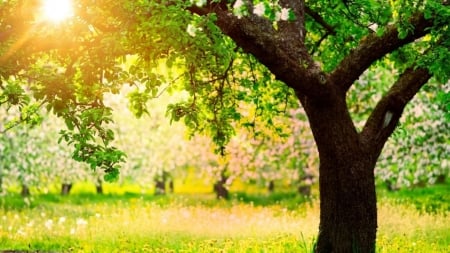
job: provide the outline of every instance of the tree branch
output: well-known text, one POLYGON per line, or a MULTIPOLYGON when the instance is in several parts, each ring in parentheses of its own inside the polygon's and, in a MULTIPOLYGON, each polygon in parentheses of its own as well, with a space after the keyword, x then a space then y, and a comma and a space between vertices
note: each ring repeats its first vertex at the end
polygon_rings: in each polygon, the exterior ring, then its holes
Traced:
POLYGON ((216 14, 217 18, 216 24, 221 30, 225 34, 232 38, 235 43, 247 53, 252 54, 274 74, 278 80, 280 80, 295 90, 297 94, 301 94, 315 99, 326 100, 330 95, 332 86, 328 84, 328 78, 322 71, 309 54, 304 44, 305 33, 304 20, 304 2, 296 0, 286 0, 279 2, 283 7, 292 9, 296 15, 296 21, 278 21, 278 29, 275 29, 272 22, 266 18, 258 16, 252 13, 252 7, 250 6, 248 15, 239 18, 226 8, 222 7, 221 3, 211 3, 202 8, 196 7, 189 8, 189 10, 200 15, 205 15, 212 12, 216 14))
POLYGON ((335 31, 334 27, 329 24, 316 12, 311 9, 307 6, 305 6, 305 13, 309 15, 312 18, 325 29, 327 34, 332 35, 336 35, 336 31, 335 31))
POLYGON ((406 70, 401 75, 385 96, 380 100, 372 112, 360 134, 362 141, 366 146, 365 147, 374 151, 374 159, 379 155, 385 143, 396 127, 404 109, 407 104, 420 89, 420 88, 426 84, 431 77, 431 75, 427 69, 421 68, 415 68, 411 67, 406 70))
POLYGON ((349 55, 342 60, 338 66, 330 75, 330 79, 332 83, 340 87, 343 92, 347 92, 350 87, 369 66, 374 62, 389 53, 423 36, 428 33, 427 28, 431 27, 434 21, 430 20, 427 20, 422 13, 417 13, 410 19, 410 23, 414 28, 404 39, 399 38, 398 27, 394 25, 388 26, 386 32, 380 37, 373 33, 368 35, 362 39, 358 47, 353 50, 349 55))

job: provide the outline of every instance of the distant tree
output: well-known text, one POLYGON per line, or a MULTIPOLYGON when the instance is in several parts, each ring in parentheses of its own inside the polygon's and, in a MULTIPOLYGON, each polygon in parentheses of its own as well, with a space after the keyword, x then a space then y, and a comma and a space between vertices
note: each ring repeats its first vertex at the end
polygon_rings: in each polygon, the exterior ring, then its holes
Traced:
POLYGON ((1 174, 4 179, 4 187, 6 188, 13 185, 20 184, 22 188, 22 195, 26 196, 30 195, 30 186, 46 193, 50 187, 57 183, 61 183, 61 194, 65 195, 69 194, 72 183, 81 180, 89 180, 91 173, 85 165, 71 159, 71 148, 66 145, 59 144, 57 131, 63 127, 64 123, 58 118, 52 115, 42 115, 46 120, 41 124, 33 127, 20 125, 8 129, 8 125, 1 123, 9 122, 13 122, 14 112, 0 110, 0 116, 1 120, 0 127, 0 131, 3 131, 0 137, 0 162, 1 174))
POLYGON ((73 158, 106 171, 107 179, 116 178, 125 154, 112 146, 114 134, 106 125, 111 122, 111 111, 103 102, 103 93, 116 93, 124 83, 137 87, 131 101, 138 114, 146 111, 145 100, 157 97, 160 91, 168 89, 182 89, 188 92, 190 98, 168 107, 170 116, 175 120, 182 120, 192 129, 208 133, 216 144, 218 153, 226 154, 226 145, 235 131, 232 122, 247 123, 239 101, 252 103, 265 112, 258 114, 270 125, 272 116, 278 114, 289 96, 294 94, 306 112, 319 153, 321 214, 316 252, 375 252, 377 220, 374 168, 384 145, 395 129, 406 105, 433 76, 442 85, 448 81, 450 74, 450 35, 449 31, 450 13, 447 0, 409 1, 304 1, 300 0, 262 1, 141 1, 79 0, 75 5, 75 16, 59 24, 49 24, 36 9, 37 1, 3 1, 0 5, 0 65, 1 87, 0 104, 20 108, 19 121, 29 122, 31 105, 25 91, 30 90, 37 101, 43 101, 48 109, 66 120, 67 129, 61 135, 75 147, 73 158), (361 130, 357 129, 350 114, 347 101, 350 88, 371 89, 372 85, 360 86, 356 82, 363 73, 376 71, 373 66, 393 62, 395 70, 392 85, 381 94, 361 130), (137 55, 139 60, 131 66, 125 65, 127 55, 137 55))

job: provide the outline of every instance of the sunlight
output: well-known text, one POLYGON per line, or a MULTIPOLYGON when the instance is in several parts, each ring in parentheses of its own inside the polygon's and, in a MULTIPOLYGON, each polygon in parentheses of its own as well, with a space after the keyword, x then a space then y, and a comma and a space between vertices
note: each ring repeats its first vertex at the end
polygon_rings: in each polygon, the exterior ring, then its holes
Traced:
POLYGON ((72 16, 73 16, 73 9, 71 0, 42 0, 42 9, 44 18, 56 23, 64 20, 72 16))

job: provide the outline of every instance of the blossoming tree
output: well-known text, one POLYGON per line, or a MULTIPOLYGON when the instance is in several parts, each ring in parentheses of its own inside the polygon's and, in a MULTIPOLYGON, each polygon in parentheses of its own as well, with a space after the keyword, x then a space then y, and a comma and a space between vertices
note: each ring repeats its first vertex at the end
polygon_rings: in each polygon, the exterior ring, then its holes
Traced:
POLYGON ((318 240, 315 248, 316 252, 375 252, 377 220, 374 168, 384 145, 395 129, 406 105, 432 77, 445 84, 450 76, 449 30, 450 16, 447 0, 407 1, 306 1, 302 0, 258 1, 186 1, 180 0, 145 1, 75 0, 73 17, 57 24, 45 20, 36 10, 36 1, 3 1, 0 5, 1 105, 18 107, 20 111, 19 121, 28 121, 32 106, 25 91, 29 91, 43 105, 65 120, 68 129, 62 137, 75 147, 74 158, 105 170, 109 179, 117 176, 124 153, 111 146, 114 132, 105 127, 111 120, 111 111, 103 102, 103 93, 120 91, 121 84, 143 83, 145 89, 137 91, 132 99, 139 110, 145 110, 144 102, 166 89, 185 89, 191 95, 185 101, 169 106, 169 115, 175 120, 183 120, 189 128, 211 134, 219 153, 225 153, 227 144, 233 134, 233 122, 247 124, 237 101, 253 102, 264 109, 267 124, 285 103, 287 97, 294 95, 306 112, 319 154, 321 212, 318 240), (372 86, 360 86, 355 83, 363 73, 377 71, 373 66, 393 62, 396 70, 392 84, 381 96, 360 130, 356 128, 346 103, 350 88, 367 89, 372 86), (126 69, 121 64, 128 55, 138 55, 139 61, 126 69), (161 64, 165 64, 167 75, 161 75, 161 64))

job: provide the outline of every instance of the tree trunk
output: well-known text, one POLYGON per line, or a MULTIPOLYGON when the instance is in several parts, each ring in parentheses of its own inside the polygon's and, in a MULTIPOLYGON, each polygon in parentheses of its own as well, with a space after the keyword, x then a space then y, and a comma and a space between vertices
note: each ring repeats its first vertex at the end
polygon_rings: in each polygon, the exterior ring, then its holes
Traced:
POLYGON ((214 191, 216 194, 217 199, 228 199, 229 197, 229 192, 227 188, 225 187, 225 183, 220 180, 214 184, 214 191))
POLYGON ((298 193, 303 196, 306 197, 310 197, 311 195, 311 185, 300 185, 298 188, 298 193))
POLYGON ((97 179, 96 188, 96 193, 99 194, 103 194, 104 190, 103 192, 103 185, 101 179, 99 179, 98 181, 97 179))
POLYGON ((24 184, 22 186, 21 195, 22 197, 26 197, 30 196, 30 190, 28 186, 24 184))
POLYGON ((72 184, 63 183, 61 189, 61 195, 66 196, 67 194, 68 196, 70 192, 72 187, 72 184))
POLYGON ((275 189, 275 184, 273 180, 269 181, 267 188, 269 193, 273 193, 275 189))
POLYGON ((313 183, 314 178, 312 174, 307 173, 301 178, 299 187, 297 189, 299 194, 305 197, 310 197, 311 195, 311 187, 313 183))
POLYGON ((377 154, 364 143, 354 126, 346 106, 345 98, 337 96, 326 104, 315 101, 307 101, 303 98, 302 103, 308 116, 315 141, 318 147, 320 163, 319 167, 320 215, 319 233, 315 251, 319 253, 347 253, 352 252, 371 253, 375 251, 375 244, 377 224, 376 196, 375 189, 374 170, 377 154))
POLYGON ((226 169, 221 172, 220 179, 214 184, 213 189, 216 194, 217 199, 228 199, 229 197, 229 192, 226 186, 226 183, 228 179, 226 169))
POLYGON ((331 252, 338 253, 353 252, 370 253, 375 252, 375 245, 377 222, 376 197, 374 175, 369 171, 373 171, 374 165, 361 159, 361 154, 354 154, 354 156, 343 156, 337 160, 331 159, 322 159, 320 167, 320 207, 321 211, 319 233, 317 244, 316 252, 331 252))
MULTIPOLYGON (((442 174, 438 176, 436 180, 436 184, 445 184, 446 180, 446 175, 444 174, 442 174)), ((0 179, 1 181, 1 177, 0 179)))
POLYGON ((174 193, 174 180, 172 179, 170 180, 169 181, 169 191, 170 193, 174 193))
POLYGON ((157 178, 159 179, 155 179, 155 194, 158 195, 164 195, 166 192, 166 183, 164 179, 165 178, 157 178))

